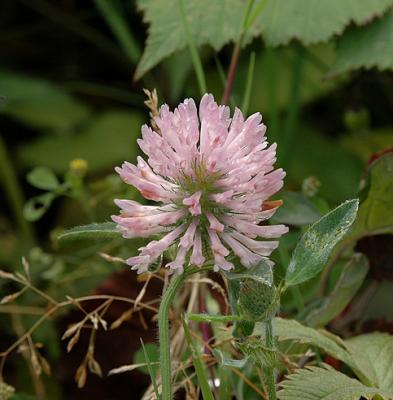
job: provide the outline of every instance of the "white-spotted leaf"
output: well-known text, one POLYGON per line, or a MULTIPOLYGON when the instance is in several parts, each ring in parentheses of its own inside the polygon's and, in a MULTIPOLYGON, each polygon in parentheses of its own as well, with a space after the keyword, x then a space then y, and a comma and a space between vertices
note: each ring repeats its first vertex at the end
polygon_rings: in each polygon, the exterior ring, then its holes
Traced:
POLYGON ((285 282, 286 286, 296 285, 306 281, 317 275, 324 267, 334 247, 345 235, 355 219, 358 208, 358 200, 356 199, 345 202, 327 214, 309 228, 301 238, 294 251, 286 273, 285 282))

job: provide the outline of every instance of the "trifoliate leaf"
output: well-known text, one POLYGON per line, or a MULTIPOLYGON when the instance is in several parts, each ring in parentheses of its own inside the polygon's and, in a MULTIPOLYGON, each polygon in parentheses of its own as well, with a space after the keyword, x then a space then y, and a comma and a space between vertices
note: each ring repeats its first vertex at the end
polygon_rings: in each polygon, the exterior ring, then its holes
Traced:
POLYGON ((208 44, 217 50, 230 41, 238 38, 240 34, 245 3, 239 0, 138 0, 138 6, 145 12, 145 22, 149 23, 149 34, 144 53, 134 76, 138 79, 162 60, 177 51, 186 48, 188 43, 184 27, 183 16, 180 6, 182 1, 187 26, 193 41, 196 46, 208 44))

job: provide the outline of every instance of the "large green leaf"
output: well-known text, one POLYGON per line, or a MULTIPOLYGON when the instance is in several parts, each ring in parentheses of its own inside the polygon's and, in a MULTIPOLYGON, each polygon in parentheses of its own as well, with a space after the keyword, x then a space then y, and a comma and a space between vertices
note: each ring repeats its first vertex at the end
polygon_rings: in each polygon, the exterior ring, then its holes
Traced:
POLYGON ((360 206, 357 219, 349 236, 348 240, 355 240, 365 236, 386 233, 393 233, 393 166, 393 154, 389 153, 380 157, 370 166, 366 186, 367 196, 364 202, 360 206))
POLYGON ((115 222, 106 222, 102 223, 95 223, 87 225, 79 226, 67 230, 57 237, 61 241, 70 241, 86 239, 90 240, 105 239, 111 239, 120 237, 120 233, 117 228, 115 222))
POLYGON ((264 38, 268 44, 274 46, 286 44, 292 39, 298 39, 304 44, 308 45, 322 41, 326 41, 335 34, 340 34, 351 21, 361 24, 382 13, 393 4, 392 0, 330 0, 326 1, 316 0, 270 0, 261 15, 258 22, 264 38))
POLYGON ((393 336, 391 335, 380 333, 372 333, 351 338, 345 341, 350 351, 354 361, 362 371, 370 380, 372 385, 387 391, 393 394, 393 336))
POLYGON ((288 340, 294 340, 302 343, 306 343, 319 348, 326 353, 343 362, 349 366, 363 383, 370 386, 374 386, 386 392, 393 393, 393 371, 391 367, 393 363, 393 335, 378 333, 359 336, 342 341, 339 337, 325 331, 307 327, 294 320, 275 318, 274 323, 275 333, 279 341, 288 340))
MULTIPOLYGON (((224 45, 239 38, 246 2, 241 0, 138 0, 138 7, 144 11, 146 21, 150 26, 145 50, 136 72, 136 78, 140 77, 168 56, 187 47, 187 36, 184 29, 184 23, 179 1, 183 1, 184 13, 191 38, 197 46, 207 44, 218 50, 224 45)), ((354 21, 359 24, 383 13, 393 2, 392 0, 331 0, 327 1, 313 0, 270 0, 255 21, 250 31, 252 35, 262 35, 268 45, 276 46, 288 43, 292 39, 297 39, 306 45, 326 41, 335 34, 340 34, 350 22, 354 21)))
POLYGON ((369 387, 354 379, 350 378, 342 373, 332 369, 327 369, 316 367, 308 367, 310 368, 300 370, 289 376, 279 385, 283 388, 278 392, 278 398, 282 400, 297 400, 301 399, 314 400, 357 400, 361 397, 371 400, 377 394, 381 394, 385 399, 389 399, 393 396, 375 387, 369 387))
POLYGON ((359 371, 359 369, 352 359, 343 342, 339 338, 329 334, 327 332, 308 327, 301 324, 295 320, 290 320, 278 318, 274 318, 274 331, 279 340, 294 340, 302 343, 306 343, 319 348, 328 354, 339 360, 343 361, 355 371, 359 371))
POLYGON ((318 305, 312 308, 312 310, 308 312, 305 318, 306 325, 317 327, 322 327, 332 320, 342 312, 360 288, 367 274, 369 267, 368 259, 363 254, 355 254, 346 265, 343 270, 340 277, 331 293, 325 298, 318 301, 318 305))
POLYGON ((45 80, 29 77, 24 75, 2 70, 0 72, 0 94, 7 99, 0 104, 0 113, 9 115, 32 127, 63 130, 68 129, 85 119, 89 116, 90 112, 88 107, 74 98, 66 91, 62 87, 45 80))
POLYGON ((139 78, 165 58, 177 51, 187 47, 187 36, 184 29, 183 18, 180 5, 182 1, 187 26, 195 45, 209 44, 217 50, 230 41, 238 38, 240 34, 245 3, 238 0, 138 0, 138 5, 145 13, 145 22, 149 23, 149 34, 144 53, 136 71, 136 78, 139 78))
POLYGON ((393 10, 382 18, 375 21, 365 27, 352 29, 338 40, 337 47, 337 58, 332 70, 332 74, 340 73, 344 71, 360 68, 364 68, 369 69, 375 67, 381 70, 393 70, 393 10))
POLYGON ((24 144, 18 151, 19 160, 24 166, 29 167, 39 165, 43 165, 52 169, 57 172, 63 172, 67 170, 70 161, 76 158, 83 158, 88 162, 89 170, 95 171, 110 168, 126 159, 131 161, 136 157, 137 151, 136 138, 139 134, 142 121, 140 115, 120 110, 106 112, 94 118, 89 125, 75 134, 69 135, 43 137, 33 142, 24 144))
POLYGON ((358 207, 358 199, 345 202, 327 214, 309 228, 301 238, 294 251, 286 273, 285 282, 286 286, 296 285, 306 281, 318 274, 323 268, 336 244, 343 238, 355 219, 358 207))

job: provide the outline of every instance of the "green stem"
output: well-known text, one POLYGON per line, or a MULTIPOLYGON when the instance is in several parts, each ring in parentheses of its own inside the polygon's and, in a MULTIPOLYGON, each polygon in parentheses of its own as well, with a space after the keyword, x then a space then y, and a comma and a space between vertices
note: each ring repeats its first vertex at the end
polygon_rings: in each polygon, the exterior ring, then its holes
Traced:
POLYGON ((291 294, 293 299, 295 303, 296 308, 299 313, 303 311, 305 307, 304 302, 304 300, 300 290, 298 286, 291 286, 290 289, 291 294))
MULTIPOLYGON (((304 310, 305 306, 305 303, 302 295, 300 290, 298 286, 291 286, 289 289, 297 310, 299 313, 304 310)), ((279 250, 278 248, 280 260, 282 265, 288 267, 290 260, 288 250, 284 243, 280 243, 279 250)))
POLYGON ((205 366, 201 358, 201 355, 197 346, 190 332, 190 328, 188 326, 188 321, 185 319, 183 319, 183 326, 186 340, 191 350, 192 358, 199 385, 202 393, 203 400, 215 400, 211 389, 209 385, 209 381, 207 371, 205 366))
POLYGON ((223 323, 231 322, 236 321, 244 321, 242 320, 244 319, 239 316, 235 315, 219 315, 199 314, 195 314, 191 313, 186 315, 187 320, 193 321, 196 322, 223 323))
POLYGON ((246 20, 244 20, 244 28, 246 31, 253 25, 255 21, 260 15, 263 11, 269 1, 270 0, 261 0, 259 4, 255 7, 255 9, 251 14, 251 8, 246 20))
POLYGON ((159 309, 158 317, 159 337, 161 371, 162 388, 162 400, 172 400, 171 368, 170 342, 169 319, 169 311, 176 293, 185 279, 185 273, 174 276, 171 280, 167 289, 163 295, 159 309))
POLYGON ((278 134, 280 131, 280 125, 279 110, 277 98, 278 88, 277 82, 279 82, 280 78, 278 72, 278 66, 277 57, 273 48, 267 47, 265 51, 266 63, 266 69, 265 73, 268 77, 266 84, 266 91, 269 102, 268 110, 269 114, 269 127, 270 141, 275 143, 278 139, 278 134))
MULTIPOLYGON (((276 394, 275 375, 274 366, 268 366, 264 368, 265 378, 265 383, 267 387, 268 391, 268 396, 269 400, 277 400, 276 394)), ((275 349, 274 335, 273 332, 272 319, 270 319, 265 322, 265 333, 266 347, 269 349, 275 349)))
POLYGON ((200 57, 194 42, 188 26, 186 14, 184 7, 183 0, 179 0, 179 4, 182 18, 183 27, 188 44, 192 60, 196 75, 201 95, 203 95, 207 90, 205 75, 200 57))
POLYGON ((248 71, 246 83, 244 96, 241 110, 245 114, 243 115, 247 115, 248 109, 250 103, 251 93, 253 81, 255 62, 255 52, 252 52, 250 57, 250 61, 248 71))
POLYGON ((130 61, 135 65, 139 61, 141 54, 138 43, 127 23, 124 15, 114 2, 107 0, 95 0, 95 3, 102 16, 105 20, 130 61))
POLYGON ((30 224, 28 222, 24 217, 23 212, 24 201, 22 192, 18 182, 18 180, 14 170, 12 167, 12 163, 7 150, 5 144, 0 134, 0 179, 4 188, 4 192, 8 200, 10 207, 12 210, 20 231, 28 242, 31 244, 34 242, 34 234, 30 224))
POLYGON ((301 93, 304 68, 304 50, 302 46, 295 49, 295 54, 292 66, 292 71, 291 86, 289 100, 289 108, 284 129, 283 136, 281 142, 281 156, 279 153, 279 160, 282 166, 286 169, 290 163, 291 154, 296 132, 298 128, 298 124, 301 102, 301 93))

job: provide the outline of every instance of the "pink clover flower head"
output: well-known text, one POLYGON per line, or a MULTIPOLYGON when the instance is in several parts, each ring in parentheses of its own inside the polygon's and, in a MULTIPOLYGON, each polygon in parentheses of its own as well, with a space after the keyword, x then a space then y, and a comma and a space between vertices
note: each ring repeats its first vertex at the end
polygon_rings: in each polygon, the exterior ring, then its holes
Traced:
POLYGON ((237 256, 243 266, 250 267, 268 258, 273 250, 278 246, 278 241, 265 239, 278 238, 289 230, 283 225, 260 225, 274 214, 281 202, 266 201, 282 187, 285 173, 282 169, 273 169, 276 158, 276 143, 268 147, 265 134, 266 128, 259 113, 254 114, 246 119, 237 107, 231 119, 229 107, 217 105, 212 95, 204 94, 198 109, 193 99, 187 99, 172 112, 167 105, 163 105, 155 121, 159 131, 155 131, 145 124, 142 128, 142 139, 138 139, 138 144, 147 157, 147 162, 139 156, 136 165, 126 162, 115 170, 124 181, 138 189, 143 196, 157 205, 142 205, 132 200, 114 200, 121 209, 120 215, 112 216, 123 236, 129 238, 156 236, 156 240, 139 249, 139 254, 126 262, 140 273, 147 271, 169 248, 176 249, 176 258, 165 266, 180 273, 188 265, 202 266, 206 261, 212 261, 215 271, 234 269, 233 258, 237 256))

